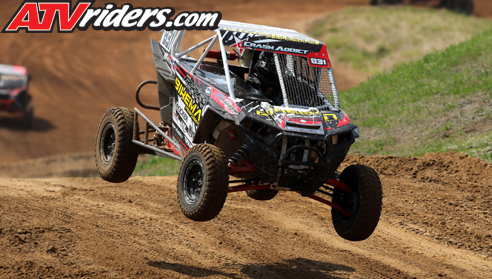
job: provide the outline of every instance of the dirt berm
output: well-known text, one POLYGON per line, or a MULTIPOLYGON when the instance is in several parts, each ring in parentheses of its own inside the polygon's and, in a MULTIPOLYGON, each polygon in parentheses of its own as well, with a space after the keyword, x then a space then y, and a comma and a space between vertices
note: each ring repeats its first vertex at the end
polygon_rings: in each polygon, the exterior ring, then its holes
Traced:
POLYGON ((250 199, 243 193, 230 193, 224 208, 217 218, 209 222, 194 222, 185 218, 179 210, 176 198, 176 177, 133 177, 127 182, 119 184, 107 183, 98 178, 0 179, 0 278, 74 277, 97 278, 183 278, 195 277, 220 278, 492 278, 492 200, 491 196, 492 166, 480 160, 456 153, 428 154, 418 158, 374 157, 351 156, 344 164, 363 163, 373 166, 381 175, 384 191, 384 206, 381 221, 375 233, 366 241, 354 243, 346 241, 337 236, 331 224, 330 210, 324 205, 289 192, 282 192, 273 201, 263 202, 250 199))

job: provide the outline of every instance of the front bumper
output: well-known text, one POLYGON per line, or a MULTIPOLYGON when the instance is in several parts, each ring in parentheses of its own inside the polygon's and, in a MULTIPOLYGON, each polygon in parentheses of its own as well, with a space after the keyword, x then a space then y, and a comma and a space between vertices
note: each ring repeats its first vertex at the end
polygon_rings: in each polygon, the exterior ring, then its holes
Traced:
POLYGON ((19 115, 24 113, 24 107, 15 99, 0 99, 0 112, 2 112, 5 114, 19 114, 19 115))
POLYGON ((299 133, 292 133, 283 131, 275 135, 263 137, 253 133, 245 133, 245 143, 248 147, 251 163, 255 168, 257 172, 255 176, 263 183, 270 183, 277 187, 287 188, 291 190, 297 190, 307 194, 322 185, 324 181, 334 176, 338 167, 344 159, 350 147, 354 142, 358 134, 356 125, 349 124, 332 131, 326 135, 318 135, 299 133))

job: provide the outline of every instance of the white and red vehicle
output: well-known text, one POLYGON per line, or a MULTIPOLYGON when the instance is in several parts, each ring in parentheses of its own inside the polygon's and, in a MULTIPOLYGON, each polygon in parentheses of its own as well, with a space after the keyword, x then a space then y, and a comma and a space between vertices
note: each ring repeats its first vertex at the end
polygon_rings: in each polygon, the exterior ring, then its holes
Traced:
POLYGON ((245 191, 249 197, 259 200, 273 199, 280 190, 293 191, 331 206, 333 223, 338 234, 346 239, 356 241, 365 239, 371 235, 379 221, 382 204, 382 187, 377 173, 369 166, 351 165, 338 174, 338 169, 358 135, 358 129, 341 109, 331 65, 325 44, 293 30, 227 21, 221 21, 217 30, 212 31, 209 38, 186 49, 181 48, 188 31, 165 31, 159 42, 150 40, 158 80, 143 82, 137 89, 137 102, 144 108, 160 111, 161 125, 156 125, 138 109, 131 110, 119 107, 108 110, 100 122, 96 143, 96 162, 101 177, 107 181, 120 182, 127 180, 132 174, 139 154, 146 153, 182 161, 178 181, 178 200, 184 216, 197 221, 211 220, 220 213, 229 192, 245 191), (140 102, 139 91, 146 84, 157 84, 159 106, 150 106, 140 102), (194 59, 191 54, 197 50, 198 54, 194 59), (138 123, 145 121, 145 127, 138 123))
POLYGON ((29 93, 29 82, 30 78, 25 67, 0 64, 0 114, 10 116, 17 116, 22 118, 24 122, 24 126, 28 129, 32 128, 33 116, 32 96, 29 93))

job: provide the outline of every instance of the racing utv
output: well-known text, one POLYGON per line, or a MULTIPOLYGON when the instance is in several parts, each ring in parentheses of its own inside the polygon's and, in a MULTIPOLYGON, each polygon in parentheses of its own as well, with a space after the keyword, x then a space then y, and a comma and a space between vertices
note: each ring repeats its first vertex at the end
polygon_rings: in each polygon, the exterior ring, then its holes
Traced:
POLYGON ((28 85, 30 78, 25 67, 0 64, 0 115, 17 116, 23 119, 24 125, 26 129, 32 128, 33 116, 33 107, 31 103, 32 97, 28 91, 28 85))
MULTIPOLYGON (((358 129, 341 109, 331 65, 325 44, 292 30, 222 20, 218 29, 210 32, 212 36, 193 46, 184 40, 187 31, 164 31, 159 42, 150 41, 158 79, 141 82, 136 91, 136 101, 142 108, 159 111, 161 122, 156 124, 137 108, 131 110, 121 107, 110 108, 104 115, 98 129, 95 150, 97 168, 103 179, 112 182, 123 182, 131 176, 139 154, 150 154, 180 160, 181 164, 177 185, 178 201, 184 216, 196 221, 209 221, 219 214, 229 192, 245 191, 248 196, 257 200, 269 200, 274 198, 280 190, 292 191, 331 206, 332 221, 337 232, 343 238, 354 241, 364 240, 372 234, 379 220, 382 206, 382 189, 379 177, 372 168, 362 165, 351 165, 339 173, 338 169, 358 135, 358 129), (157 84, 159 107, 141 102, 140 90, 145 84, 157 84), (190 47, 182 48, 183 42, 190 47)), ((207 33, 200 30, 194 37, 207 33)))

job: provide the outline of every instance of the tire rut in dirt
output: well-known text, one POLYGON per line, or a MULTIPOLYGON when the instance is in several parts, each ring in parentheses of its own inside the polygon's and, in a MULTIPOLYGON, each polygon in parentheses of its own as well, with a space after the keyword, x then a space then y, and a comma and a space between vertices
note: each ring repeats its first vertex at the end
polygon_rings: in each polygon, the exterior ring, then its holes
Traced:
POLYGON ((95 151, 96 165, 101 178, 107 181, 117 183, 126 181, 133 173, 138 157, 138 147, 132 143, 134 115, 133 111, 123 107, 115 107, 106 111, 100 123, 97 134, 95 151))
POLYGON ((190 219, 197 221, 207 221, 216 217, 221 210, 226 200, 228 189, 228 178, 227 160, 222 150, 214 145, 206 144, 198 144, 190 149, 182 163, 179 171, 177 191, 180 208, 184 215, 190 219))
POLYGON ((337 232, 342 238, 353 241, 360 241, 368 238, 373 232, 378 224, 381 213, 382 203, 382 186, 378 174, 370 167, 363 165, 352 165, 343 170, 340 176, 340 180, 350 188, 352 189, 352 194, 340 189, 335 188, 333 201, 340 205, 353 214, 347 217, 332 207, 332 214, 333 224, 337 232))

